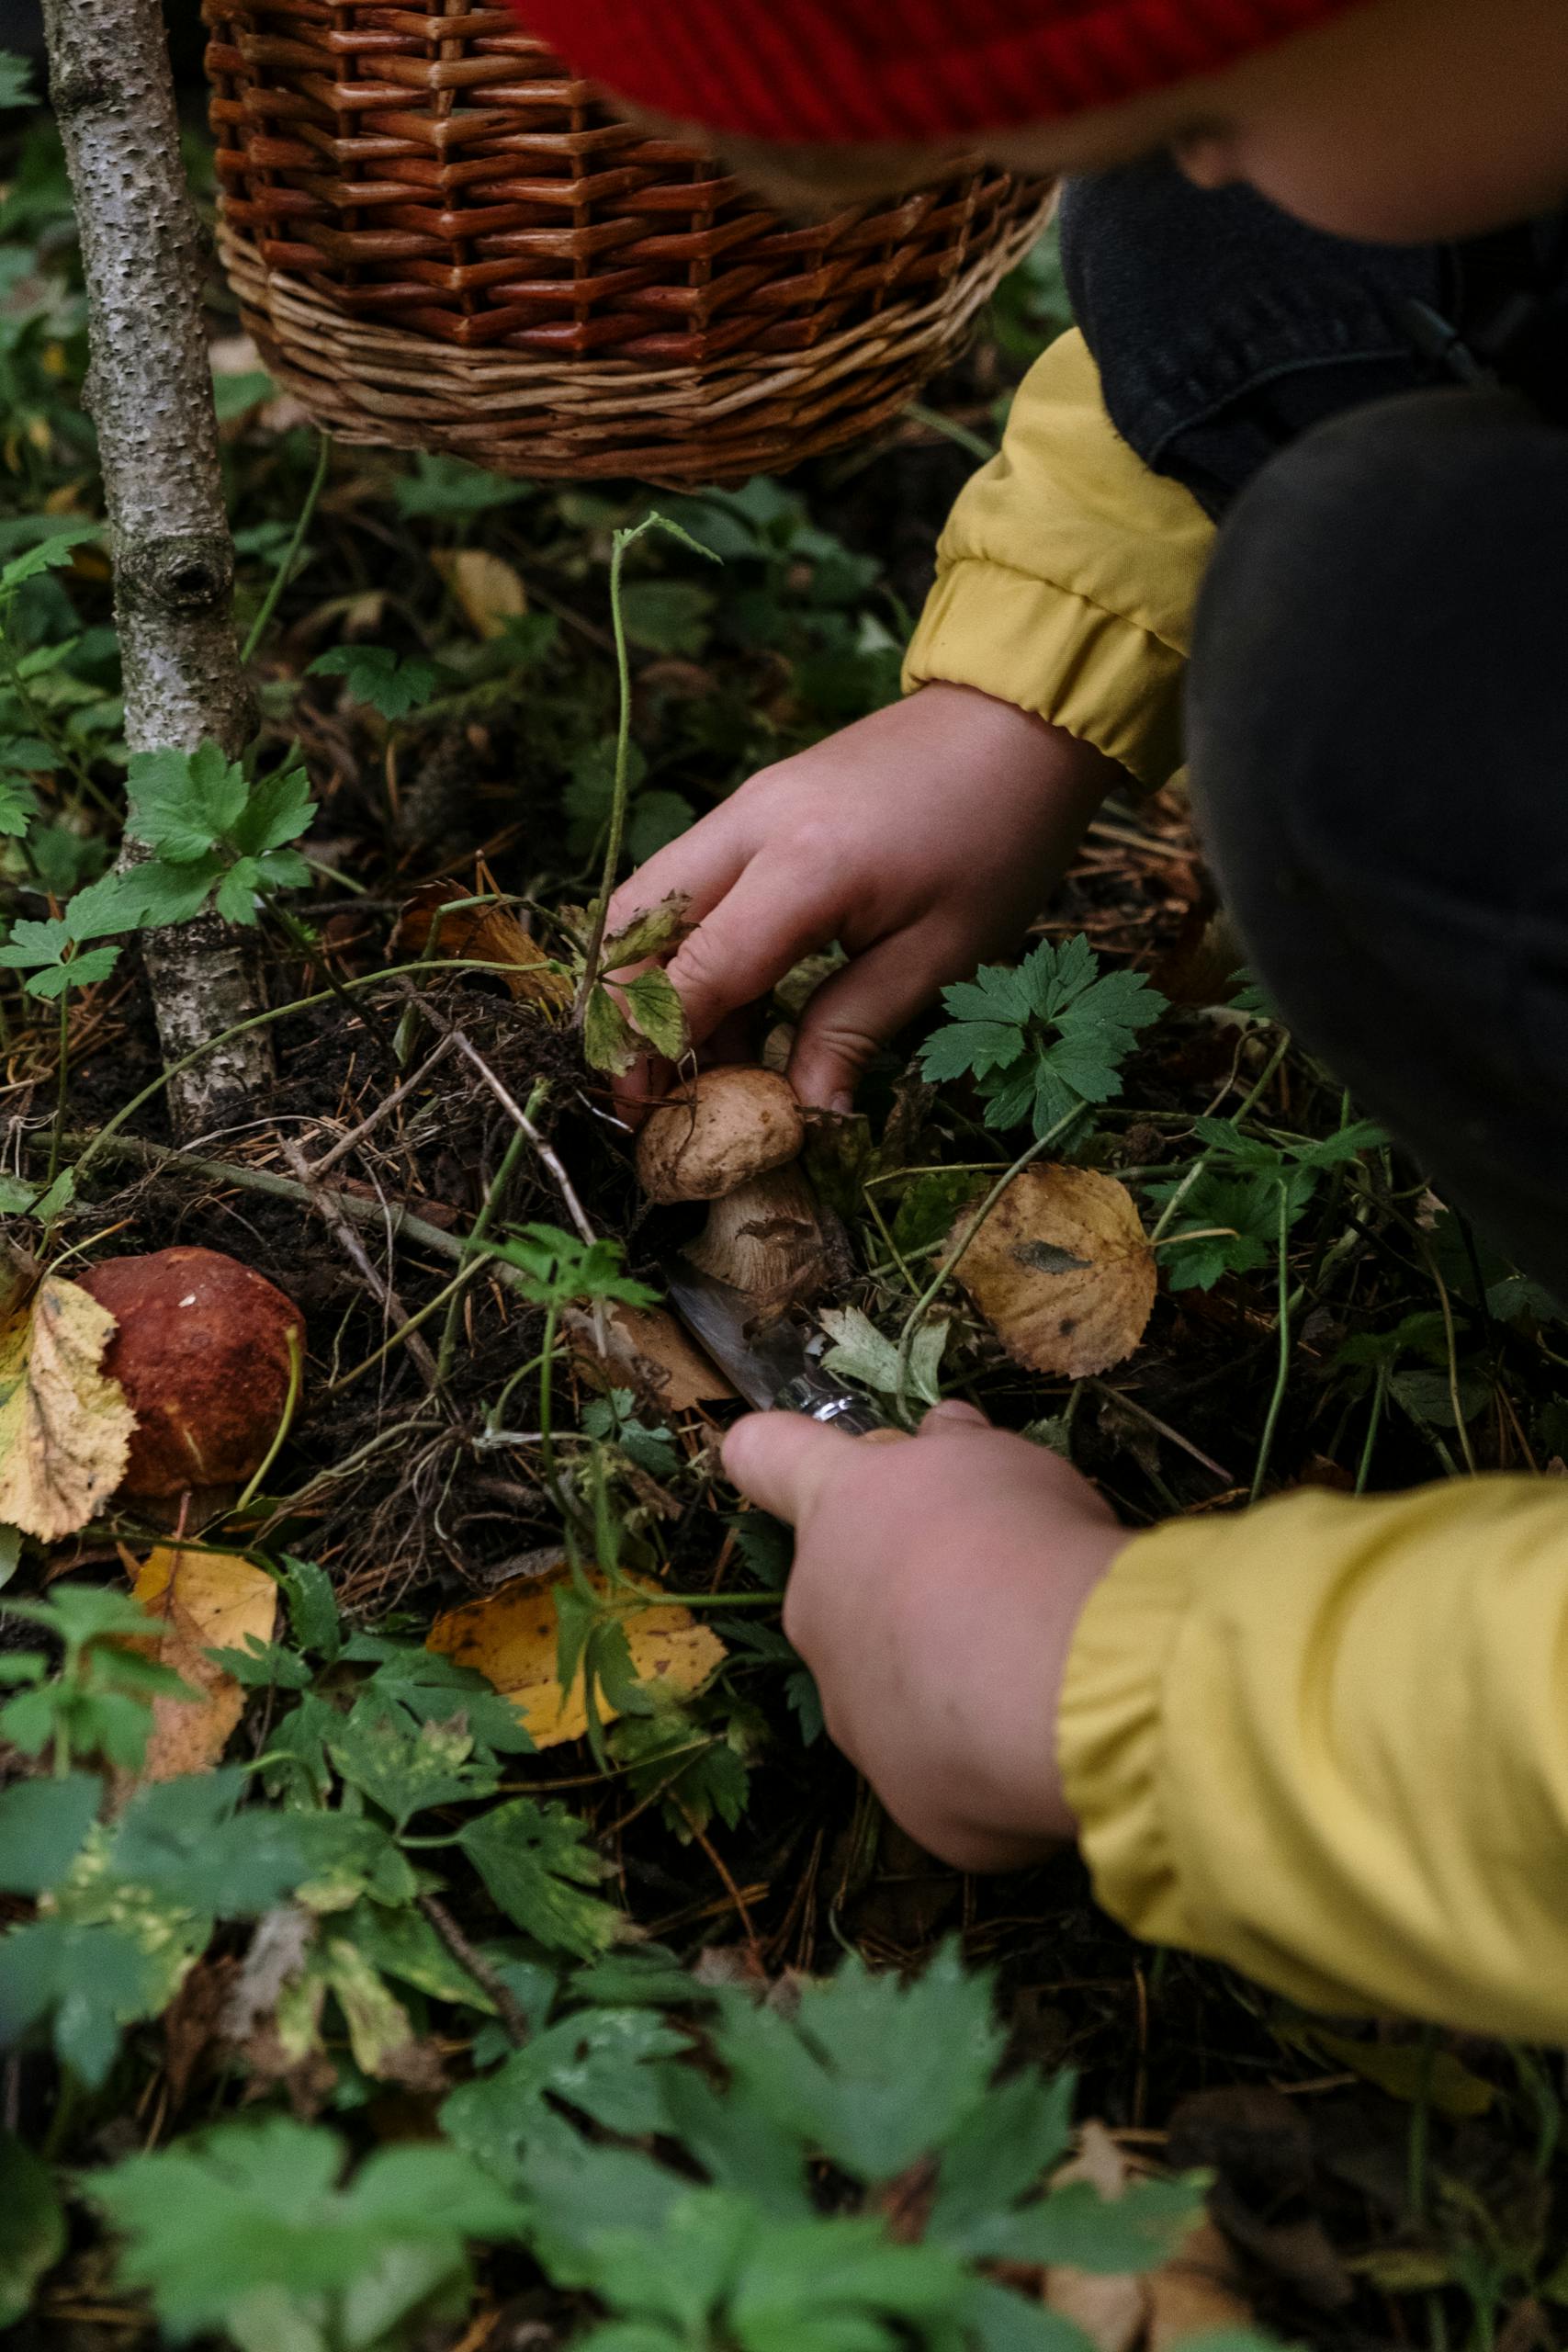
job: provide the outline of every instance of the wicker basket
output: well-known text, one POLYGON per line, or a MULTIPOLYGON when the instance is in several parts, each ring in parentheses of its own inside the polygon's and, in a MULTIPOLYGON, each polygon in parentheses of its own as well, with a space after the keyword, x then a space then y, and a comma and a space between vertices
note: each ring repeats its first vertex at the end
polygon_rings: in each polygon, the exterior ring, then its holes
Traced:
POLYGON ((378 0, 205 0, 225 266, 266 364, 324 427, 345 441, 450 451, 504 473, 580 478, 629 475, 664 485, 729 481, 789 466, 884 424, 952 356, 983 300, 1041 231, 1051 190, 972 163, 902 201, 803 227, 785 224, 700 151, 634 130, 499 6, 427 0, 423 11, 378 0))

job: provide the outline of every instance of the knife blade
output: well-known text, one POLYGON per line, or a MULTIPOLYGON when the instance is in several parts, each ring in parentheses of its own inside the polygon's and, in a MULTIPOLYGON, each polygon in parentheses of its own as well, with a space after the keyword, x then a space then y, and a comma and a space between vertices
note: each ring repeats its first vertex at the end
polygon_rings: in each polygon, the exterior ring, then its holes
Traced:
POLYGON ((903 1435, 864 1396, 824 1372, 808 1355, 806 1331, 788 1313, 760 1318, 754 1299, 676 1256, 661 1268, 672 1310, 752 1408, 793 1410, 853 1435, 903 1435))

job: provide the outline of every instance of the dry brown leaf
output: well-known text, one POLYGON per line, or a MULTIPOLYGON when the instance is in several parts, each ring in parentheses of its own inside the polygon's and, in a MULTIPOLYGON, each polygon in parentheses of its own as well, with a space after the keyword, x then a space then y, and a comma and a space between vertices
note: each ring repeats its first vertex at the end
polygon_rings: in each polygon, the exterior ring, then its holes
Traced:
MULTIPOLYGON (((1148 2307, 1144 2280, 1132 2276, 1093 2274, 1063 2264, 1046 2270, 1043 2299, 1047 2309, 1080 2326, 1098 2352, 1134 2352, 1142 2343, 1148 2307)), ((1062 2186, 1077 2180, 1087 2180, 1101 2197, 1113 2201, 1121 2197, 1133 2176, 1128 2158, 1102 2124, 1091 2120, 1081 2128, 1077 2155, 1055 2174, 1054 2186, 1062 2186)))
POLYGON ((592 1316, 581 1310, 569 1309, 565 1317, 575 1355, 605 1374, 615 1385, 628 1387, 666 1412, 682 1412, 706 1403, 734 1398, 736 1392, 721 1372, 687 1338, 679 1323, 666 1310, 641 1310, 621 1303, 610 1303, 604 1312, 606 1348, 598 1348, 592 1316))
MULTIPOLYGON (((1008 1185, 958 1264, 957 1279, 1015 1360, 1038 1372, 1078 1378, 1100 1372, 1132 1353, 1142 1338, 1156 1294, 1156 1264, 1134 1203, 1125 1186, 1096 1170, 1057 1164, 1026 1168, 1008 1185)), ((947 1246, 963 1237, 973 1212, 964 1212, 947 1246)))
POLYGON ((509 621, 524 616, 527 611, 526 591, 522 577, 512 564, 488 550, 471 548, 438 555, 434 559, 467 618, 481 639, 491 639, 502 634, 509 621))
MULTIPOLYGON (((481 1673, 511 1703, 539 1748, 581 1738, 589 1727, 582 1672, 564 1694, 556 1678, 557 1622, 552 1598, 553 1579, 517 1578, 484 1598, 441 1615, 431 1628, 426 1646, 481 1673)), ((622 1621, 637 1683, 683 1697, 701 1689, 727 1655, 724 1643, 683 1607, 659 1600, 657 1587, 638 1587, 651 1595, 650 1606, 629 1611, 622 1621)), ((595 1574, 589 1580, 601 1597, 610 1593, 608 1579, 595 1574)), ((597 1702, 605 1720, 615 1717, 600 1691, 597 1702)))
POLYGON ((277 1589, 272 1578, 239 1555, 161 1547, 153 1551, 134 1576, 133 1597, 165 1626, 157 1641, 135 1644, 179 1675, 200 1696, 192 1701, 161 1695, 153 1701, 152 1731, 140 1779, 149 1782, 214 1769, 243 1713, 245 1693, 237 1679, 206 1654, 214 1647, 245 1649, 248 1636, 270 1642, 276 1624, 277 1589))
POLYGON ((77 1284, 47 1274, 35 1285, 16 1278, 0 1309, 0 1521, 50 1543, 77 1532, 118 1487, 126 1466, 134 1418, 121 1387, 100 1369, 116 1328, 115 1317, 77 1284))
POLYGON ((459 884, 437 882, 423 887, 404 906, 400 923, 400 946, 416 956, 425 952, 438 909, 448 908, 442 917, 435 952, 438 958, 470 959, 516 967, 504 977, 513 998, 565 1011, 572 1001, 573 987, 566 973, 549 968, 549 958, 507 909, 491 906, 450 908, 449 902, 468 895, 459 884))
POLYGON ((1224 2237, 1212 2222, 1205 2221, 1190 2233, 1172 2257, 1143 2280, 1148 2311, 1146 2352, 1171 2352, 1171 2348, 1212 2330, 1245 2328, 1254 2324, 1255 2315, 1240 2290, 1235 2260, 1224 2237))

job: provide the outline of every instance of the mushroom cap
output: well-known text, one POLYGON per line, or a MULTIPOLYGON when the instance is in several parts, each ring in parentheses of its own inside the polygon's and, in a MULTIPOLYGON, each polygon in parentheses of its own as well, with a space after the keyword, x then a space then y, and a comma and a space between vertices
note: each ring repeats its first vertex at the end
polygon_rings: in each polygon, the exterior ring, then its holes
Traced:
POLYGON ((290 1383, 290 1333, 303 1337, 303 1319, 293 1303, 265 1278, 226 1254, 195 1247, 174 1247, 158 1252, 104 1260, 80 1275, 80 1284, 117 1318, 102 1369, 118 1382, 136 1418, 121 1495, 151 1499, 247 1480, 265 1457, 285 1411, 290 1383))
POLYGON ((807 1135, 800 1105, 787 1080, 775 1072, 753 1066, 719 1066, 700 1072, 693 1085, 652 1112, 643 1126, 637 1147, 637 1173, 649 1198, 660 1203, 721 1198, 753 1178, 797 1158, 807 1135))

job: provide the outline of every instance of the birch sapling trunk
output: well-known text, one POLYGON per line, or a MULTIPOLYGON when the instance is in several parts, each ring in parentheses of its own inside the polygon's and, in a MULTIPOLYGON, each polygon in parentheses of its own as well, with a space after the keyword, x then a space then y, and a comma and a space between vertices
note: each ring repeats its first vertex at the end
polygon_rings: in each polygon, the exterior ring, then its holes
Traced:
MULTIPOLYGON (((254 723, 231 618, 234 555, 222 495, 210 368, 201 316, 205 239, 183 175, 174 85, 159 0, 43 0, 52 107, 60 126, 75 203, 88 303, 90 364, 85 398, 96 429, 111 537, 116 614, 122 652, 127 739, 132 752, 170 748, 189 752, 209 739, 237 757, 254 723)), ((214 915, 143 935, 141 944, 165 1068, 260 1010, 250 953, 240 932, 214 915)), ((170 1082, 175 1126, 186 1135, 210 1127, 267 1086, 274 1065, 265 1028, 216 1047, 170 1082)))

